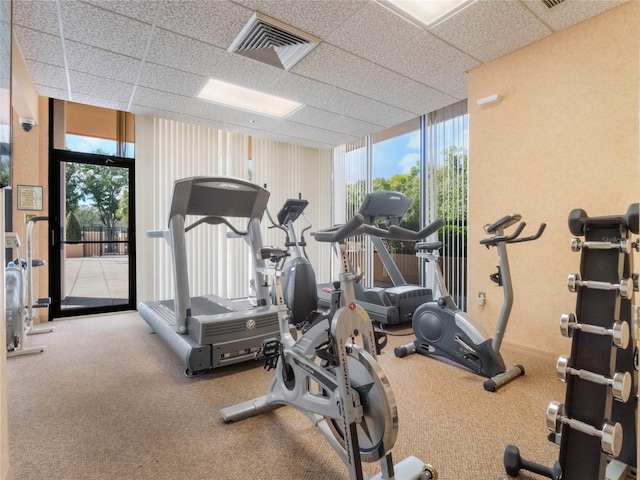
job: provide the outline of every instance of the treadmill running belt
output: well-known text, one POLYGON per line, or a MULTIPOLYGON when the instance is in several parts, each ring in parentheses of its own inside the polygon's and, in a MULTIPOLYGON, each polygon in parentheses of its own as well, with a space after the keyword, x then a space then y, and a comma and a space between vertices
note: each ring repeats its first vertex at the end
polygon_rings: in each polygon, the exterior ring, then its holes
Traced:
MULTIPOLYGON (((191 316, 213 315, 232 312, 232 311, 224 306, 214 302, 204 297, 191 297, 191 316)), ((164 300, 164 301, 157 302, 173 311, 174 305, 174 300, 164 300)))

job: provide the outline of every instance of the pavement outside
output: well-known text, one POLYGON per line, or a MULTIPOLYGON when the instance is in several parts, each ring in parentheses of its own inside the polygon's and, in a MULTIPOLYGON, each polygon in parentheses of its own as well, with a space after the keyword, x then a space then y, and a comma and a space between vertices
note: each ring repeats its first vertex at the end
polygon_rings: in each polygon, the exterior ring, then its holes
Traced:
POLYGON ((65 263, 65 297, 62 301, 61 309, 84 308, 125 304, 129 303, 128 290, 129 259, 128 255, 108 255, 110 256, 71 258, 66 258, 65 263))

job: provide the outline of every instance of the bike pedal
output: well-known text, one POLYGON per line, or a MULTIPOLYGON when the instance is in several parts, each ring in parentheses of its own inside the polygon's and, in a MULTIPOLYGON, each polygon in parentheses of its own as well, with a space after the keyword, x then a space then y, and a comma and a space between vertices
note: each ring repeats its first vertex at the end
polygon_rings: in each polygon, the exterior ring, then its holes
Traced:
POLYGON ((280 341, 276 339, 268 339, 263 341, 262 345, 256 353, 255 358, 258 358, 261 354, 264 358, 264 368, 268 371, 276 367, 279 358, 282 352, 282 345, 280 341))

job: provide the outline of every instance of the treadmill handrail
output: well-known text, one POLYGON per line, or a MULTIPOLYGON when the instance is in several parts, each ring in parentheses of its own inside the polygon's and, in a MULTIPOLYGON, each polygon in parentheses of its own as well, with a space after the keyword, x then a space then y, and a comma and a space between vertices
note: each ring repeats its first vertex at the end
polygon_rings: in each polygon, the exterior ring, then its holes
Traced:
POLYGON ((213 225, 217 225, 224 224, 234 233, 240 237, 246 236, 247 231, 243 231, 239 230, 232 225, 226 218, 219 216, 205 216, 185 228, 185 232, 187 232, 199 225, 205 223, 213 225))

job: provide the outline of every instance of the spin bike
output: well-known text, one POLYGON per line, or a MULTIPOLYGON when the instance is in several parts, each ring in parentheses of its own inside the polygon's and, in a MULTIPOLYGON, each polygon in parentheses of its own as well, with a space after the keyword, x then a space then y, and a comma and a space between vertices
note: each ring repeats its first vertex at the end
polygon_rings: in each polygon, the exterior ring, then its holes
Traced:
POLYGON ((520 243, 535 240, 541 236, 547 224, 541 224, 536 234, 526 237, 520 237, 526 225, 518 214, 505 216, 490 225, 485 226, 486 233, 492 236, 479 241, 488 248, 493 246, 497 248, 499 260, 498 272, 489 277, 503 288, 504 299, 493 338, 489 336, 482 326, 457 307, 447 290, 438 260, 438 251, 442 246, 442 242, 421 242, 416 244, 417 256, 434 263, 437 281, 441 296, 437 301, 423 304, 414 313, 412 324, 416 340, 409 344, 397 347, 394 352, 399 359, 415 352, 425 355, 441 356, 487 378, 483 385, 486 390, 492 392, 525 373, 524 367, 520 364, 507 369, 500 353, 500 348, 507 325, 513 302, 513 292, 507 252, 507 244, 520 243), (515 231, 508 236, 504 232, 507 228, 517 224, 515 231))
POLYGON ((389 233, 378 228, 365 225, 363 215, 357 214, 344 225, 313 233, 317 241, 338 243, 340 248, 342 269, 340 280, 342 291, 342 306, 330 317, 314 323, 295 341, 289 330, 289 313, 283 297, 281 277, 287 273, 279 267, 288 252, 273 247, 261 248, 260 255, 271 262, 272 267, 266 267, 276 286, 280 335, 280 340, 266 340, 262 347, 266 370, 275 370, 266 395, 220 410, 224 422, 236 421, 260 414, 285 405, 293 406, 302 412, 317 426, 348 468, 350 480, 369 479, 362 469, 362 462, 380 462, 381 472, 370 479, 426 480, 437 480, 437 472, 412 455, 395 465, 392 458, 392 448, 397 437, 398 421, 397 406, 387 378, 376 360, 376 349, 372 324, 365 310, 356 304, 353 286, 356 277, 349 271, 345 242, 347 237, 364 233, 370 234, 389 233), (355 343, 356 338, 361 338, 362 346, 355 343))

